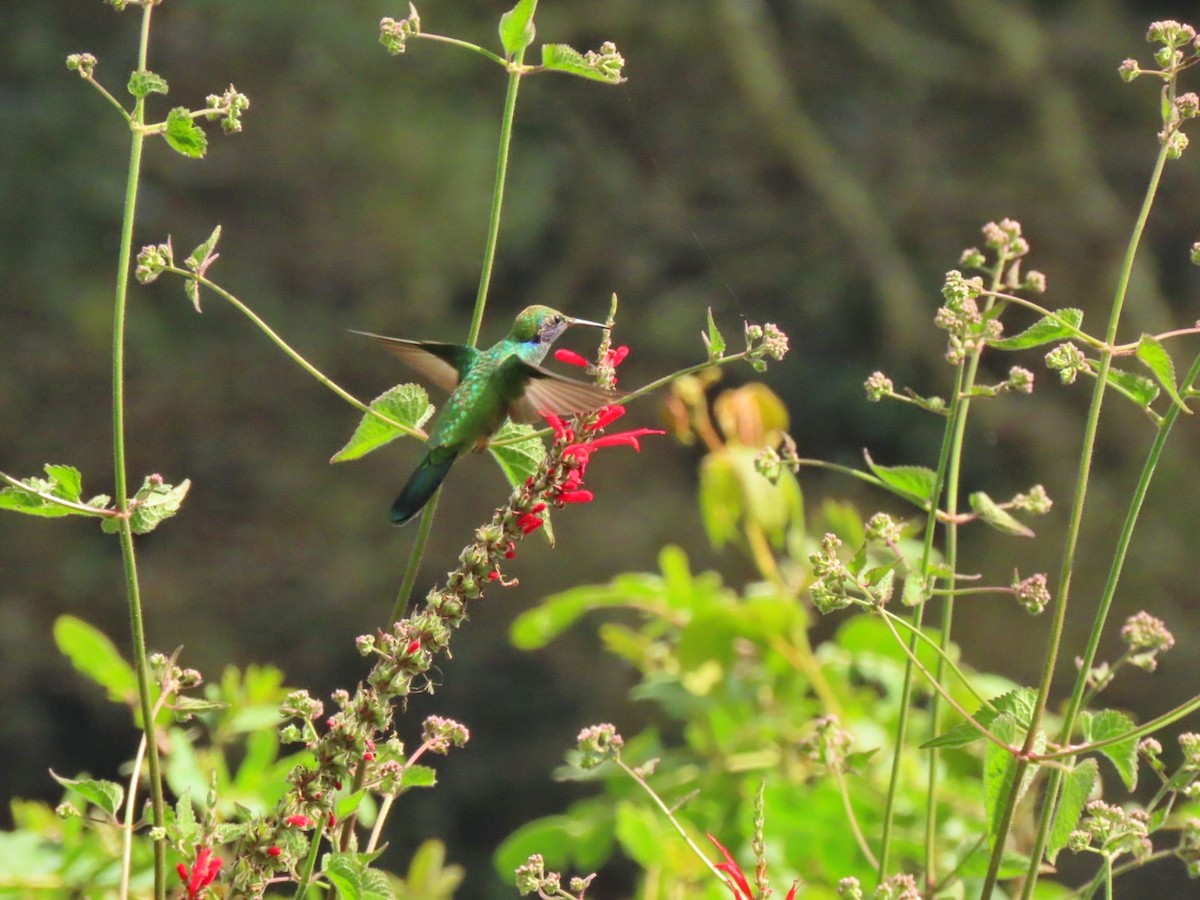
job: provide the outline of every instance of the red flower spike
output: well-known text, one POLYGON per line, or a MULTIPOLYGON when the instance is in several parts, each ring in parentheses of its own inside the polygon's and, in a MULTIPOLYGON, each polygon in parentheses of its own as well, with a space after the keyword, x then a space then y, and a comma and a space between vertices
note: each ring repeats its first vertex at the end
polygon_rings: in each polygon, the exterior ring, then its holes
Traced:
POLYGON ((609 350, 606 357, 606 364, 613 368, 618 367, 628 355, 630 351, 629 347, 624 345, 609 350))
POLYGON ((183 863, 177 864, 176 871, 185 889, 188 900, 197 900, 208 886, 215 880, 222 866, 223 860, 219 857, 214 857, 210 848, 198 846, 195 860, 190 868, 183 863))
POLYGON ((729 852, 712 834, 707 834, 708 839, 716 846, 725 858, 725 862, 714 864, 715 869, 729 876, 727 884, 733 892, 736 900, 754 900, 754 894, 750 887, 749 883, 741 869, 729 852))
POLYGON ((555 499, 561 503, 587 503, 594 501, 594 495, 592 491, 588 490, 563 490, 555 499))
POLYGON ((596 421, 589 428, 590 431, 600 430, 606 427, 624 415, 626 411, 624 406, 617 404, 612 404, 601 408, 598 412, 596 421))
POLYGON ((564 348, 559 348, 554 353, 555 359, 563 363, 583 368, 587 368, 590 364, 586 359, 574 351, 564 348))
POLYGON ((275 858, 280 856, 282 853, 282 849, 277 846, 272 846, 267 848, 266 852, 268 856, 275 858))

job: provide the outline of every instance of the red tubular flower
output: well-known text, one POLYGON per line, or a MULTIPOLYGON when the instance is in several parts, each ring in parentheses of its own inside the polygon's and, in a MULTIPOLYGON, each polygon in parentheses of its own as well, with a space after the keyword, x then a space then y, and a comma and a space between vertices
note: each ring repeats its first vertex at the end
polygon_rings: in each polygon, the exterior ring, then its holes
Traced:
POLYGON ((725 847, 711 834, 707 834, 708 839, 715 845, 725 858, 724 862, 714 864, 715 869, 729 877, 726 883, 730 888, 736 900, 754 900, 754 893, 751 889, 749 883, 740 867, 725 847))
POLYGON ((526 513, 518 519, 517 523, 523 534, 527 535, 543 526, 543 519, 532 513, 526 513))
POLYGON ((640 443, 638 439, 643 436, 653 434, 666 434, 661 430, 643 428, 625 432, 597 437, 588 442, 588 446, 593 449, 611 446, 627 445, 632 447, 640 453, 640 443))
POLYGON ((221 858, 213 856, 211 848, 196 846, 196 857, 190 868, 182 862, 177 865, 176 870, 181 882, 186 890, 188 900, 196 900, 201 897, 204 891, 216 878, 222 866, 223 862, 221 858))
POLYGON ((570 441, 573 437, 573 432, 566 424, 561 417, 553 413, 540 410, 539 414, 544 418, 554 431, 556 440, 570 441))
POLYGON ((609 350, 606 357, 606 364, 614 369, 620 365, 628 355, 631 349, 628 346, 623 345, 609 350))
POLYGON ((624 406, 617 404, 612 404, 601 408, 598 412, 596 420, 587 430, 592 431, 600 430, 606 427, 624 415, 626 411, 624 406))
POLYGON ((555 359, 563 363, 576 366, 583 368, 587 368, 590 364, 586 359, 574 351, 564 348, 555 350, 554 355, 555 359))
POLYGON ((594 501, 594 495, 592 491, 588 490, 564 490, 557 495, 556 500, 561 503, 587 503, 594 501))

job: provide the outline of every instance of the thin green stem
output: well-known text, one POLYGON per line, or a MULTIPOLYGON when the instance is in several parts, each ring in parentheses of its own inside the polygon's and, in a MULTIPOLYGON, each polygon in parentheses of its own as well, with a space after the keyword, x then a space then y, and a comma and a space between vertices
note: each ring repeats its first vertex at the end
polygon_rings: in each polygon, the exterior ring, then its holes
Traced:
MULTIPOLYGON (((311 885, 318 858, 323 836, 325 832, 325 825, 315 829, 310 842, 309 850, 304 863, 294 896, 294 900, 305 900, 309 886, 311 885)), ((333 839, 332 834, 330 840, 332 845, 333 839)))
POLYGON ((1125 741, 1136 740, 1153 733, 1184 718, 1200 708, 1200 696, 1197 696, 1161 715, 1126 732, 1100 740, 1070 747, 1058 752, 1030 754, 1029 759, 1036 762, 1065 759, 1125 741))
POLYGON ((941 659, 967 690, 984 708, 993 709, 992 704, 974 685, 963 671, 955 664, 945 648, 938 642, 903 618, 881 607, 872 610, 879 613, 893 623, 902 627, 926 645, 941 659))
MULTIPOLYGON (((1080 450, 1080 461, 1062 556, 1054 614, 1038 691, 1023 749, 1027 757, 1032 752, 1047 704, 1064 631, 1075 558, 1087 493, 1098 425, 1119 324, 1139 244, 1155 198, 1167 158, 1168 146, 1164 141, 1160 147, 1144 198, 1127 246, 1114 295, 1105 337, 1106 348, 1102 349, 1080 450)), ((1018 758, 1011 787, 1006 796, 996 832, 997 837, 981 893, 982 900, 988 900, 995 888, 1004 851, 1020 791, 1030 763, 1027 758, 1018 758)), ((1025 898, 1031 897, 1038 875, 1041 860, 1039 855, 1031 858, 1022 894, 1025 898)), ((1054 805, 1054 793, 1046 793, 1045 804, 1054 805)), ((1174 81, 1168 87, 1168 99, 1173 100, 1174 81)), ((1085 679, 1087 670, 1081 668, 1078 678, 1085 679)))
MULTIPOLYGON (((895 811, 895 802, 901 777, 903 748, 906 741, 914 677, 914 667, 917 663, 916 651, 922 624, 925 603, 921 602, 913 609, 909 644, 899 641, 907 655, 899 706, 899 714, 896 729, 895 748, 885 801, 877 877, 877 884, 882 884, 888 875, 895 811)), ((932 562, 939 504, 944 489, 952 443, 953 421, 947 420, 939 453, 934 490, 928 504, 921 561, 915 577, 924 578, 932 562)), ((954 397, 962 395, 963 372, 960 366, 957 370, 954 397)))
POLYGON ((359 410, 399 430, 405 435, 427 441, 427 433, 422 429, 408 426, 396 421, 363 403, 328 377, 291 346, 246 304, 230 292, 207 278, 175 266, 165 266, 162 271, 192 280, 224 299, 246 316, 278 347, 301 368, 342 399, 359 410))
MULTIPOLYGON (((1114 552, 1113 558, 1099 601, 1087 645, 1080 662, 1081 677, 1077 679, 1059 734, 1059 743, 1069 742, 1080 712, 1089 700, 1085 675, 1093 667, 1139 516, 1168 437, 1182 411, 1173 404, 1165 414, 1148 453, 1130 502, 1114 552)), ((1046 791, 1046 801, 1041 809, 1034 847, 1034 859, 1040 859, 1045 847, 1063 775, 1057 768, 1049 776, 1046 791)), ((1193 362, 1181 385, 1182 390, 1188 390, 1200 377, 1200 355, 1193 362)))
POLYGON ((646 792, 667 818, 670 823, 692 851, 719 881, 725 883, 725 878, 708 857, 695 843, 672 811, 661 798, 640 775, 618 757, 613 761, 646 792))
POLYGON ((432 33, 420 32, 411 37, 448 44, 477 53, 502 66, 508 67, 507 61, 502 57, 492 51, 474 43, 451 37, 432 33))
POLYGON ((118 898, 128 898, 131 869, 133 836, 135 823, 137 791, 146 750, 146 736, 143 732, 135 758, 130 776, 123 822, 121 864, 118 898))
POLYGON ((422 559, 431 531, 440 495, 440 488, 426 505, 419 522, 417 534, 407 562, 405 571, 390 618, 391 623, 397 622, 407 614, 412 592, 422 559))
MULTIPOLYGON (((114 305, 112 353, 113 455, 115 504, 120 516, 119 534, 131 630, 132 644, 143 729, 145 733, 154 825, 161 830, 165 824, 165 810, 160 763, 155 735, 154 711, 146 649, 142 608, 133 537, 128 515, 129 505, 126 466, 124 376, 126 306, 132 254, 133 234, 144 136, 138 130, 144 123, 144 98, 135 102, 131 133, 131 147, 122 223, 114 305)), ((154 841, 154 889, 156 900, 164 900, 166 892, 166 842, 164 837, 154 841)), ((138 72, 147 70, 149 35, 153 4, 145 4, 143 10, 138 55, 138 72)))
POLYGON ((134 125, 134 119, 131 115, 117 99, 93 77, 90 76, 85 79, 118 111, 127 123, 134 125))
POLYGON ((868 865, 874 868, 878 866, 878 862, 871 849, 852 805, 845 774, 837 768, 833 768, 832 773, 837 783, 846 817, 856 842, 868 865))

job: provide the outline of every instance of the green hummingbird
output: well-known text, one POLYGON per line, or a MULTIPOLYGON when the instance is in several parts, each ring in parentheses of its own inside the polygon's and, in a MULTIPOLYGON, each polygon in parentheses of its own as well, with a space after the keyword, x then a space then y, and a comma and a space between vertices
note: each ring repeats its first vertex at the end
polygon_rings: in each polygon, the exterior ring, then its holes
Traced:
POLYGON ((445 478, 452 464, 467 450, 482 450, 508 417, 519 423, 534 423, 542 412, 564 415, 583 413, 620 400, 621 393, 557 375, 539 365, 556 339, 571 325, 606 326, 596 322, 573 318, 543 305, 532 305, 518 314, 507 336, 486 350, 450 343, 406 340, 355 331, 380 343, 416 371, 451 394, 428 433, 427 452, 391 507, 390 520, 398 526, 407 523, 424 507, 445 478))

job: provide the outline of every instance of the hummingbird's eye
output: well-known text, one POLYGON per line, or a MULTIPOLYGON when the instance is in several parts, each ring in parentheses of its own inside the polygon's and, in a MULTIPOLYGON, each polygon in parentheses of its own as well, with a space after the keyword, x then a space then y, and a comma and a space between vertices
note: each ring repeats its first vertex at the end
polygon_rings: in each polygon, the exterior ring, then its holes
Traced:
POLYGON ((556 325, 561 324, 564 320, 562 315, 557 314, 552 317, 552 322, 556 325))

